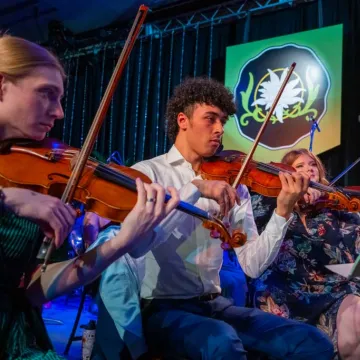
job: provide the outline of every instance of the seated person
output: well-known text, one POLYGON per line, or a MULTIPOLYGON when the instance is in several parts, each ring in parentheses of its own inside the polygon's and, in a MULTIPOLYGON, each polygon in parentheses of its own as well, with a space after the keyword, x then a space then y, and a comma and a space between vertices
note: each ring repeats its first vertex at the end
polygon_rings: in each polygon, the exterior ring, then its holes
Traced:
MULTIPOLYGON (((353 263, 360 252, 360 220, 359 213, 349 213, 325 208, 309 213, 302 211, 298 205, 295 209, 295 215, 285 234, 284 241, 274 262, 258 279, 252 281, 249 286, 252 305, 264 311, 286 318, 298 320, 314 325, 332 338, 335 349, 339 352, 341 359, 360 360, 360 299, 359 294, 360 286, 358 281, 348 281, 341 276, 329 271, 325 266, 330 264, 353 263)), ((327 184, 324 167, 319 158, 304 148, 288 152, 281 162, 292 166, 299 172, 307 173, 312 181, 327 184)), ((266 224, 276 206, 276 199, 263 197, 253 193, 252 198, 254 216, 260 232, 266 224)), ((307 200, 311 203, 315 202, 321 194, 316 189, 308 188, 307 200)))
MULTIPOLYGON (((152 241, 156 234, 152 231, 162 219, 178 205, 178 195, 175 189, 171 190, 173 198, 164 206, 164 190, 156 184, 148 185, 137 179, 138 200, 135 206, 125 219, 120 232, 108 242, 97 247, 81 256, 67 261, 50 264, 47 272, 36 271, 38 263, 37 256, 45 236, 53 240, 55 247, 59 248, 67 237, 74 223, 77 214, 71 206, 54 197, 26 189, 10 187, 10 180, 4 188, 0 187, 0 288, 0 359, 58 359, 62 358, 55 353, 41 316, 39 308, 48 301, 69 292, 75 288, 93 281, 111 263, 130 251, 140 249, 143 242, 152 241), (151 201, 157 198, 158 202, 151 201), (53 271, 57 271, 56 277, 53 271)), ((61 102, 64 91, 65 72, 58 59, 46 49, 36 44, 23 39, 2 34, 0 38, 0 111, 1 126, 0 137, 0 158, 8 157, 9 146, 23 139, 37 141, 45 139, 47 134, 64 115, 61 102)))
MULTIPOLYGON (((278 317, 259 310, 236 306, 220 295, 221 289, 219 275, 223 254, 218 240, 211 237, 208 231, 201 226, 199 220, 175 211, 160 223, 162 241, 145 255, 145 275, 141 287, 141 295, 144 308, 143 315, 144 331, 152 350, 189 359, 226 359, 247 360, 249 350, 285 360, 303 360, 313 356, 318 359, 329 360, 333 358, 333 348, 329 338, 315 327, 295 321, 278 317)), ((257 277, 263 273, 277 256, 285 233, 294 216, 292 212, 297 202, 306 193, 309 182, 309 175, 280 173, 282 189, 277 199, 277 207, 263 232, 259 236, 254 220, 248 190, 243 184, 236 190, 225 182, 204 180, 200 176, 200 169, 203 158, 213 155, 219 146, 228 116, 236 112, 232 94, 220 84, 210 79, 187 79, 176 89, 167 109, 171 138, 175 143, 168 153, 132 166, 145 174, 154 182, 167 186, 172 184, 179 189, 180 199, 184 193, 189 194, 189 202, 208 212, 213 212, 229 218, 230 228, 242 227, 248 236, 248 241, 243 247, 234 250, 246 275, 257 277)))

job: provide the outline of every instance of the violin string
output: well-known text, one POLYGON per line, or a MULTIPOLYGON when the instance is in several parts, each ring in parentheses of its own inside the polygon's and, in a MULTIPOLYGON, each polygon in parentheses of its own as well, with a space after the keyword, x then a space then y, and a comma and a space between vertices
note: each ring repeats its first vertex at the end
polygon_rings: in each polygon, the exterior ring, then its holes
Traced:
MULTIPOLYGON (((127 187, 131 190, 136 191, 136 184, 134 179, 125 174, 123 174, 118 170, 110 168, 108 165, 99 163, 95 170, 95 174, 99 176, 99 177, 103 176, 116 183, 127 187)), ((178 206, 177 209, 182 211, 190 215, 195 216, 203 220, 213 221, 212 217, 206 212, 190 204, 185 203, 181 201, 178 206)), ((167 193, 166 200, 169 200, 171 197, 167 193)))
MULTIPOLYGON (((69 150, 54 149, 48 153, 52 156, 56 157, 57 159, 62 158, 70 160, 74 158, 74 156, 79 154, 79 151, 75 150, 69 150)), ((97 163, 99 162, 98 160, 93 157, 90 156, 88 159, 97 163)))
MULTIPOLYGON (((280 171, 285 172, 291 174, 291 171, 284 169, 279 168, 274 165, 259 162, 255 163, 257 168, 266 172, 274 175, 278 175, 280 171)), ((65 150, 59 149, 53 149, 50 153, 51 155, 60 156, 66 155, 65 159, 71 159, 74 155, 78 154, 78 151, 69 149, 65 150)), ((332 192, 336 191, 332 187, 312 181, 311 180, 309 186, 316 189, 327 192, 332 192)), ((344 190, 350 195, 360 195, 360 191, 352 190, 344 190)), ((93 157, 89 157, 89 159, 97 163, 99 162, 93 157)), ((239 157, 243 157, 242 155, 239 157)))
MULTIPOLYGON (((280 171, 285 172, 290 174, 293 173, 289 170, 279 168, 275 165, 263 163, 261 162, 257 162, 253 160, 252 162, 257 168, 266 172, 274 175, 278 175, 280 171)), ((327 192, 335 192, 335 190, 333 187, 322 184, 312 181, 311 180, 309 186, 316 189, 327 192)), ((246 154, 241 154, 237 159, 241 160, 242 161, 246 158, 246 154)))
MULTIPOLYGON (((260 163, 261 162, 257 163, 257 167, 261 170, 271 173, 271 174, 278 175, 280 171, 285 172, 291 174, 291 171, 284 169, 282 169, 270 164, 260 163)), ((309 186, 316 189, 327 192, 334 192, 334 190, 332 187, 322 184, 312 181, 310 181, 309 186)))
POLYGON ((349 189, 343 188, 338 188, 340 187, 336 188, 341 192, 347 195, 360 196, 360 191, 358 190, 349 189))
MULTIPOLYGON (((110 181, 114 181, 116 184, 127 186, 131 190, 136 191, 136 185, 135 180, 131 178, 127 175, 123 174, 118 170, 110 168, 108 165, 98 162, 93 157, 88 158, 98 164, 95 168, 95 166, 95 164, 90 164, 91 167, 95 169, 95 173, 99 176, 106 175, 111 177, 110 181)), ((209 214, 202 210, 195 207, 189 210, 189 206, 186 207, 182 201, 178 209, 186 212, 191 215, 194 215, 202 219, 212 220, 209 214)), ((53 156, 53 154, 61 156, 66 159, 72 159, 77 152, 78 151, 70 150, 61 151, 61 149, 57 149, 51 152, 53 156)))

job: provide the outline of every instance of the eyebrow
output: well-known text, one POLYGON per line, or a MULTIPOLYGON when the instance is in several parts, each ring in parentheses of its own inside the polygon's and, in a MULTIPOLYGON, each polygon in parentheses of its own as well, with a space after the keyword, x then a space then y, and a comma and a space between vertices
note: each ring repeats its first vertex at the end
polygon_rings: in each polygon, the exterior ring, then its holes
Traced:
POLYGON ((51 84, 42 84, 44 85, 40 85, 40 89, 41 88, 47 89, 46 88, 50 89, 54 91, 58 94, 61 94, 60 97, 63 98, 64 94, 58 86, 51 84))
MULTIPOLYGON (((304 165, 305 162, 300 162, 295 165, 295 166, 300 165, 304 165)), ((311 164, 312 163, 316 164, 317 163, 313 160, 312 159, 309 163, 311 164)))
POLYGON ((213 111, 208 111, 203 115, 208 115, 217 116, 224 120, 226 120, 229 118, 227 117, 229 116, 225 115, 222 117, 219 116, 221 115, 217 112, 213 111))

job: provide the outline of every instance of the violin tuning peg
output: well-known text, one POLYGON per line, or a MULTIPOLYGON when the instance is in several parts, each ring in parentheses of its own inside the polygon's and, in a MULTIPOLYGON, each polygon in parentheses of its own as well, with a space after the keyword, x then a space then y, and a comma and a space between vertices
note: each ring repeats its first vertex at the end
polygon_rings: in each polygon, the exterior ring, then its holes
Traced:
POLYGON ((231 247, 229 243, 223 242, 221 243, 221 247, 224 251, 232 249, 231 248, 231 247))

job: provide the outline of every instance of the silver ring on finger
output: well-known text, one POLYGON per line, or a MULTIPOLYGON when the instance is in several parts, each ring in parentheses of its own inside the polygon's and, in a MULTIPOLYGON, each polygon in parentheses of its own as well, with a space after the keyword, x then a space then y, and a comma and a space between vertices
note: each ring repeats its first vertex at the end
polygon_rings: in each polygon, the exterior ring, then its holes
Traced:
POLYGON ((157 200, 153 198, 149 198, 148 197, 147 202, 151 203, 155 203, 156 201, 157 200))

